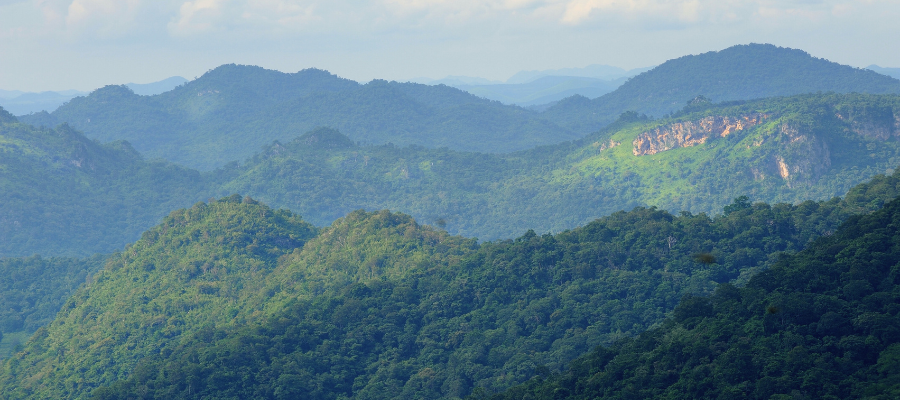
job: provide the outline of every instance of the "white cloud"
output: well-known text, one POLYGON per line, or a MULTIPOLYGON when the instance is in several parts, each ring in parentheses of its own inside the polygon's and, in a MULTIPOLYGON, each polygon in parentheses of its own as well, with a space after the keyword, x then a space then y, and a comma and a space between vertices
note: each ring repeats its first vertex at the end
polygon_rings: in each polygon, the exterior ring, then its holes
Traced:
POLYGON ((178 35, 184 35, 207 32, 213 29, 222 18, 224 0, 197 0, 181 3, 177 17, 168 26, 169 32, 178 35))

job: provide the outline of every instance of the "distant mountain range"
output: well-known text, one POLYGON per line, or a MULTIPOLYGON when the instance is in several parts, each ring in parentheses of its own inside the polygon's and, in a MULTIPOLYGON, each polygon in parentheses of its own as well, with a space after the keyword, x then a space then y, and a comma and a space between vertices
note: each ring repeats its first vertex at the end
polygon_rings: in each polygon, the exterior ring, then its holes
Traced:
MULTIPOLYGON (((681 109, 689 101, 701 95, 716 102, 820 92, 900 93, 900 81, 887 76, 815 58, 800 50, 753 44, 672 60, 632 78, 613 91, 593 100, 577 95, 566 98, 543 110, 528 110, 491 101, 451 87, 376 80, 363 85, 314 68, 290 74, 249 66, 225 65, 159 96, 138 96, 125 86, 110 86, 75 99, 53 112, 22 116, 21 121, 40 126, 53 126, 65 122, 100 141, 127 140, 140 152, 152 158, 159 157, 194 168, 208 170, 245 159, 274 140, 287 141, 318 126, 338 129, 353 141, 368 144, 420 145, 433 148, 444 147, 460 151, 505 153, 576 139, 598 130, 616 120, 623 112, 634 111, 658 117, 681 109)), ((526 85, 565 88, 569 80, 544 77, 526 85)))
POLYGON ((900 79, 900 68, 884 68, 874 64, 865 68, 877 72, 884 75, 890 76, 897 79, 900 79))
POLYGON ((698 99, 674 116, 655 120, 628 112, 612 125, 582 139, 506 154, 477 153, 419 146, 365 145, 331 128, 319 128, 287 140, 273 142, 245 161, 202 173, 159 160, 148 162, 123 141, 100 146, 64 124, 53 129, 38 129, 10 121, 0 129, 0 170, 13 171, 0 185, 0 192, 15 193, 0 205, 0 255, 74 255, 114 249, 131 240, 174 205, 185 206, 202 199, 240 193, 298 213, 316 226, 323 226, 358 208, 402 210, 423 222, 438 224, 452 233, 491 240, 510 237, 528 229, 556 232, 582 225, 600 216, 646 204, 677 211, 716 213, 736 197, 746 195, 755 200, 792 203, 808 199, 822 200, 843 194, 855 184, 900 166, 900 96, 830 93, 766 99, 735 104, 714 104, 698 99))
POLYGON ((469 85, 451 85, 457 88, 487 99, 499 101, 506 104, 513 104, 521 106, 530 106, 543 105, 555 102, 574 95, 578 95, 590 98, 599 97, 614 90, 626 81, 626 77, 613 80, 606 80, 594 78, 566 76, 543 76, 527 83, 511 84, 469 85))
MULTIPOLYGON (((10 91, 0 90, 0 105, 9 112, 15 115, 22 115, 44 111, 51 112, 63 104, 76 97, 85 95, 89 93, 75 90, 34 92, 10 91)), ((133 90, 136 94, 150 96, 168 91, 188 81, 181 77, 171 77, 161 81, 145 84, 129 83, 125 85, 133 90)))
POLYGON ((578 96, 569 97, 548 108, 541 114, 544 119, 578 132, 592 132, 614 121, 623 111, 634 111, 657 117, 679 110, 689 101, 702 95, 716 102, 744 100, 818 92, 892 94, 900 94, 900 81, 873 71, 846 66, 811 56, 804 51, 764 44, 735 45, 723 50, 682 57, 668 61, 629 80, 614 91, 595 99, 578 96))
POLYGON ((323 126, 339 129, 355 142, 374 144, 417 145, 480 152, 510 152, 579 138, 581 134, 545 121, 533 112, 481 98, 451 87, 374 80, 364 85, 320 70, 309 69, 290 74, 251 66, 223 65, 184 85, 157 96, 138 96, 125 86, 110 86, 99 89, 88 96, 74 99, 51 114, 45 113, 22 116, 21 120, 35 125, 53 126, 65 122, 102 141, 127 140, 139 151, 150 157, 160 157, 192 167, 207 170, 249 157, 274 140, 288 141, 307 131, 323 126))
POLYGON ((630 77, 653 68, 651 67, 628 70, 606 65, 592 65, 582 68, 567 68, 554 70, 522 71, 514 75, 505 82, 486 80, 488 79, 462 76, 450 76, 436 81, 421 77, 414 82, 432 85, 442 84, 460 89, 484 98, 521 106, 545 105, 573 95, 579 95, 594 98, 613 91, 630 77))

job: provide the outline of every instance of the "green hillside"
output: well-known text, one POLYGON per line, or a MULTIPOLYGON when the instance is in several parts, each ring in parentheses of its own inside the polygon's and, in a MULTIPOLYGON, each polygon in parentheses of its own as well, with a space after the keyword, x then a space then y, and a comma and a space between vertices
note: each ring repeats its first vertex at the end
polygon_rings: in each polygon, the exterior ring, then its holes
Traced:
POLYGON ((102 268, 106 257, 100 255, 83 259, 65 258, 44 258, 37 256, 22 258, 0 258, 0 359, 10 355, 18 344, 22 343, 39 328, 50 323, 71 294, 83 283, 89 280, 92 274, 102 268))
POLYGON ((242 398, 277 398, 295 396, 298 389, 311 398, 455 398, 467 395, 475 386, 497 391, 527 380, 547 367, 555 371, 593 347, 636 335, 660 322, 686 293, 709 294, 717 282, 746 280, 785 251, 797 251, 812 238, 833 230, 849 213, 873 209, 900 191, 900 176, 882 177, 857 188, 843 200, 775 206, 738 199, 716 218, 642 208, 601 218, 583 227, 555 235, 527 234, 515 240, 480 243, 415 223, 409 216, 387 212, 353 212, 320 232, 288 211, 274 211, 247 197, 233 196, 174 212, 125 251, 111 257, 105 268, 68 300, 53 323, 38 331, 22 350, 6 361, 0 374, 0 392, 16 398, 64 398, 94 395, 100 398, 167 398, 200 394, 242 398))
POLYGON ((37 128, 21 123, 0 108, 0 193, 5 194, 0 206, 0 257, 40 255, 85 256, 113 251, 136 239, 142 231, 155 224, 171 209, 182 207, 200 199, 205 182, 198 172, 159 161, 146 161, 126 142, 121 141, 101 144, 88 139, 67 125, 61 125, 54 128, 37 128))
POLYGON ((828 92, 845 93, 900 94, 900 80, 868 70, 842 65, 812 56, 804 51, 765 44, 736 45, 723 50, 682 57, 668 61, 651 70, 634 77, 612 92, 592 100, 578 96, 563 100, 540 115, 546 119, 578 132, 588 132, 597 130, 615 120, 623 111, 634 111, 658 117, 679 110, 687 101, 701 95, 718 102, 755 99, 777 96, 788 96, 807 93, 828 92))
POLYGON ((124 377, 131 366, 142 357, 162 350, 166 344, 177 343, 179 337, 210 328, 241 323, 256 308, 249 299, 259 295, 264 282, 261 278, 275 267, 279 258, 315 235, 316 229, 289 212, 275 211, 236 195, 210 204, 200 203, 189 209, 174 211, 157 227, 144 233, 142 238, 123 252, 111 257, 105 267, 68 300, 53 323, 37 332, 22 352, 11 358, 3 374, 4 395, 9 397, 74 398, 99 382, 124 377), (28 371, 14 381, 10 379, 20 367, 28 371), (23 356, 32 360, 26 363, 19 362, 23 356), (32 359, 27 354, 42 356, 32 359))
POLYGON ((364 85, 314 69, 288 74, 252 66, 223 65, 171 91, 155 96, 138 96, 125 86, 110 86, 99 89, 87 96, 75 98, 51 114, 43 113, 21 116, 24 122, 49 126, 65 122, 100 141, 128 140, 140 152, 151 158, 162 158, 194 168, 209 170, 232 161, 245 159, 274 140, 286 141, 321 125, 339 129, 355 141, 372 144, 421 145, 437 148, 446 147, 462 151, 509 152, 573 139, 582 135, 557 126, 537 117, 533 112, 480 98, 454 88, 375 80, 364 85))
POLYGON ((752 278, 746 287, 720 286, 712 297, 686 297, 662 326, 608 348, 599 348, 575 362, 567 373, 534 380, 498 396, 479 396, 475 398, 508 399, 697 399, 701 398, 766 399, 811 398, 824 399, 892 399, 900 396, 900 268, 900 200, 895 200, 871 215, 851 219, 831 236, 819 240, 808 249, 796 255, 783 257, 768 270, 752 278))
POLYGON ((202 173, 159 161, 145 161, 124 141, 100 145, 67 126, 40 129, 13 122, 0 125, 0 164, 10 172, 0 176, 0 187, 12 194, 0 209, 0 256, 79 255, 115 251, 158 222, 169 210, 209 198, 243 192, 277 208, 287 208, 320 227, 357 209, 400 211, 455 234, 487 240, 514 237, 530 229, 540 233, 561 232, 623 209, 646 205, 674 211, 715 214, 739 195, 770 203, 829 199, 876 175, 893 171, 900 163, 900 97, 891 95, 816 94, 734 103, 713 104, 699 99, 671 117, 654 120, 629 112, 611 126, 584 139, 507 154, 472 153, 418 146, 361 145, 336 130, 321 128, 284 142, 275 141, 241 164, 231 163, 215 171, 202 173))
POLYGON ((336 218, 358 208, 401 210, 424 222, 440 225, 452 233, 488 239, 511 237, 533 228, 537 232, 560 231, 584 224, 600 216, 644 204, 670 210, 716 213, 734 198, 745 195, 756 201, 787 202, 829 199, 878 174, 892 171, 900 162, 900 96, 820 94, 768 99, 743 103, 710 104, 699 100, 671 118, 653 120, 626 113, 617 123, 582 140, 505 155, 467 153, 416 146, 356 146, 352 140, 332 130, 319 129, 286 143, 276 142, 245 162, 216 172, 221 194, 243 192, 274 206, 289 208, 317 225, 327 225, 336 218))

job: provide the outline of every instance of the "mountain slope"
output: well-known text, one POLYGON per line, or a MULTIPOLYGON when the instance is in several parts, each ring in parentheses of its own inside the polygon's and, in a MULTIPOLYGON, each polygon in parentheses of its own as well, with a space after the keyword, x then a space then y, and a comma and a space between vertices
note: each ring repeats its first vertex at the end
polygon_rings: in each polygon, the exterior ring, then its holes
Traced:
POLYGON ((900 323, 898 289, 900 285, 900 246, 900 200, 894 200, 875 213, 850 220, 831 236, 819 240, 808 249, 796 255, 783 257, 770 269, 756 276, 743 288, 726 285, 720 286, 713 297, 686 297, 664 326, 610 348, 599 348, 573 364, 570 371, 544 381, 538 380, 490 398, 494 399, 695 398, 724 398, 763 399, 781 398, 888 399, 900 396, 900 323))
MULTIPOLYGON (((385 212, 354 212, 319 233, 288 211, 275 211, 237 195, 175 212, 126 251, 111 258, 105 269, 71 298, 55 320, 6 363, 0 376, 0 390, 18 398, 82 397, 94 390, 97 397, 169 398, 204 393, 210 396, 269 398, 289 396, 299 389, 312 398, 457 398, 479 386, 497 391, 530 378, 544 365, 556 370, 592 347, 640 333, 662 319, 685 293, 709 293, 716 281, 745 280, 781 252, 798 250, 811 238, 832 227, 852 208, 843 201, 771 206, 739 199, 718 218, 641 208, 618 213, 565 233, 539 236, 531 232, 513 241, 481 244, 420 225, 407 216, 385 212)), ((881 180, 858 190, 852 207, 870 208, 892 186, 881 180)))
POLYGON ((148 157, 160 157, 195 168, 210 169, 250 156, 260 148, 274 140, 289 140, 298 134, 320 126, 328 126, 343 131, 355 141, 377 144, 392 143, 400 145, 414 144, 432 147, 448 147, 466 151, 507 152, 573 139, 579 135, 540 119, 532 112, 486 100, 446 86, 431 86, 375 80, 365 85, 339 78, 324 71, 311 69, 289 74, 249 66, 223 65, 171 91, 155 96, 138 96, 123 86, 109 86, 72 101, 52 113, 23 116, 21 120, 38 125, 53 125, 66 122, 100 141, 127 140, 148 157))
POLYGON ((718 102, 822 92, 888 94, 900 94, 900 81, 873 71, 855 68, 813 57, 803 51, 763 44, 736 45, 720 51, 686 56, 668 61, 649 71, 634 77, 612 92, 593 100, 580 99, 560 102, 541 114, 545 118, 567 128, 580 132, 593 131, 611 122, 622 112, 631 111, 659 116, 679 110, 688 101, 701 95, 718 102))
MULTIPOLYGON (((130 366, 147 354, 160 351, 183 335, 187 335, 200 329, 239 323, 246 318, 247 304, 263 285, 265 274, 276 266, 278 257, 301 245, 316 233, 316 229, 286 211, 274 211, 247 198, 232 196, 209 204, 199 203, 190 209, 174 211, 158 227, 144 233, 141 239, 124 252, 111 257, 105 268, 68 300, 55 321, 37 332, 26 347, 25 354, 43 353, 44 357, 22 365, 13 357, 7 367, 14 371, 22 368, 30 371, 15 382, 16 391, 3 390, 4 396, 56 398, 77 397, 99 382, 125 376, 130 366), (90 364, 90 369, 73 376, 68 371, 79 370, 90 364)), ((7 369, 4 385, 14 384, 7 369)))
POLYGON ((0 346, 0 358, 6 358, 19 343, 24 341, 39 328, 51 322, 71 294, 94 273, 104 265, 105 257, 99 255, 83 259, 63 258, 44 258, 37 256, 22 258, 0 258, 0 315, 0 338, 3 342, 0 346))
MULTIPOLYGON (((360 145, 335 130, 318 129, 286 142, 275 142, 241 165, 234 164, 205 174, 160 162, 145 162, 124 143, 100 146, 67 127, 37 129, 13 122, 2 125, 9 144, 0 157, 11 173, 2 176, 3 189, 13 194, 0 208, 0 256, 77 255, 114 251, 157 222, 168 210, 214 196, 243 192, 274 206, 288 208, 320 227, 330 225, 334 220, 357 209, 401 211, 457 234, 489 240, 516 236, 529 229, 558 232, 585 224, 600 216, 641 205, 694 212, 717 213, 734 198, 745 195, 754 201, 797 203, 806 199, 823 200, 846 193, 854 185, 900 166, 900 96, 822 94, 775 98, 742 103, 714 104, 700 100, 668 119, 652 120, 628 113, 611 127, 581 140, 503 155, 425 148, 420 146, 360 145)), ((445 96, 426 105, 433 108, 458 109, 466 97, 445 96)), ((388 91, 404 90, 408 98, 429 98, 419 85, 385 86, 388 91)))
POLYGON ((401 210, 424 222, 439 224, 453 233, 488 239, 511 237, 532 228, 539 232, 560 231, 584 224, 595 218, 643 204, 671 210, 715 213, 739 195, 766 202, 799 202, 807 199, 822 200, 845 194, 851 187, 881 173, 890 172, 900 164, 900 96, 825 94, 768 99, 738 104, 715 104, 699 101, 672 118, 651 120, 630 113, 608 128, 582 140, 505 155, 462 153, 444 149, 386 146, 359 146, 334 130, 316 130, 287 143, 275 143, 242 165, 219 171, 216 179, 222 183, 220 195, 236 192, 247 193, 277 207, 287 207, 316 224, 323 225, 357 208, 401 210))
POLYGON ((100 252, 110 252, 134 240, 143 231, 154 224, 170 209, 188 204, 203 197, 204 182, 199 173, 164 162, 146 161, 126 142, 115 142, 103 145, 88 139, 67 125, 40 129, 16 122, 14 118, 0 108, 0 191, 6 196, 0 204, 0 256, 27 256, 37 253, 47 256, 54 255, 85 256, 100 252))

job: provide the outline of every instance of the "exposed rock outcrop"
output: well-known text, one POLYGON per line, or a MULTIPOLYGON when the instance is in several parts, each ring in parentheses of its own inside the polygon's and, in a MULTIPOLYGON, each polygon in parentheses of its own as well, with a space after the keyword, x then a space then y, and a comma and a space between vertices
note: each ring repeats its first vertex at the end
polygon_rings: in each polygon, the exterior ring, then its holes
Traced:
POLYGON ((591 144, 599 152, 616 147, 620 145, 620 142, 617 142, 611 139, 607 142, 602 142, 598 141, 591 144))
POLYGON ((863 110, 862 112, 858 110, 851 109, 849 110, 840 110, 835 113, 836 117, 841 120, 849 123, 851 131, 862 136, 878 140, 885 141, 894 136, 900 136, 900 114, 896 113, 890 109, 863 110))
MULTIPOLYGON (((812 134, 802 132, 797 128, 789 124, 781 124, 780 129, 781 134, 786 136, 786 143, 779 152, 771 156, 769 169, 776 175, 781 177, 790 188, 801 182, 814 182, 828 171, 831 165, 830 149, 822 139, 812 134)), ((755 177, 759 173, 753 170, 755 177)))
POLYGON ((680 122, 668 124, 640 134, 633 142, 633 154, 637 156, 656 154, 660 152, 682 147, 689 147, 704 143, 712 137, 724 137, 734 132, 740 131, 759 124, 770 116, 759 112, 738 117, 712 116, 695 121, 680 122))

